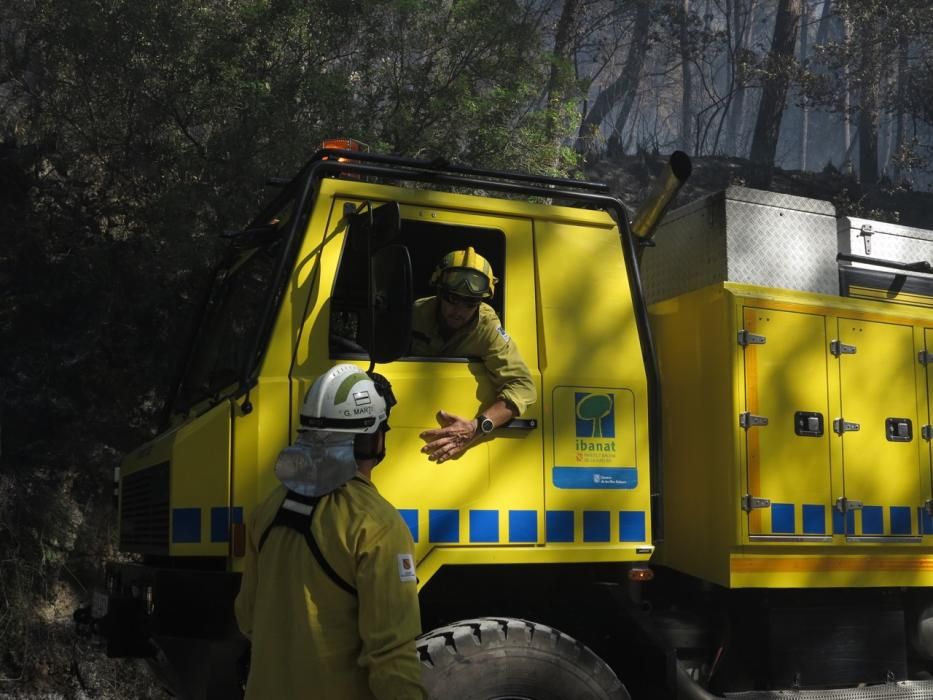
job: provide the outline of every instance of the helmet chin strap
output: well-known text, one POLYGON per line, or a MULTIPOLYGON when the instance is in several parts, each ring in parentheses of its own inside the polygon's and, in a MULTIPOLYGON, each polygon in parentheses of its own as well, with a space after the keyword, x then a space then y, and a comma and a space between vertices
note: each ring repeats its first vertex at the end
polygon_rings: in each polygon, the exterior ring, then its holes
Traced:
POLYGON ((385 443, 384 439, 380 441, 377 437, 385 434, 380 430, 373 434, 357 434, 354 440, 354 458, 358 460, 375 460, 377 464, 383 460, 385 455, 385 443), (380 449, 376 450, 376 445, 380 445, 380 449))

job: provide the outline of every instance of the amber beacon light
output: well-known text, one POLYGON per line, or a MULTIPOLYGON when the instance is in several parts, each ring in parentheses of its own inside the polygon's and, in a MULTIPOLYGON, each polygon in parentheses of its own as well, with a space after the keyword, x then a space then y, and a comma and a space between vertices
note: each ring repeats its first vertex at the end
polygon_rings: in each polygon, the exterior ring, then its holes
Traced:
MULTIPOLYGON (((363 152, 369 151, 368 146, 354 139, 342 138, 331 138, 325 139, 321 142, 321 149, 336 149, 363 152)), ((348 159, 340 157, 337 162, 347 162, 348 159)))

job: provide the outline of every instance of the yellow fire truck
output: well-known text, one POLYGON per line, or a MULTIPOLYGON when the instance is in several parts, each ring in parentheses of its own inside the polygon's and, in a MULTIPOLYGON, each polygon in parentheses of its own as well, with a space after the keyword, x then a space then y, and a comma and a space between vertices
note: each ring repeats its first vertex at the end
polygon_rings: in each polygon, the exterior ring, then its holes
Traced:
POLYGON ((275 486, 275 455, 295 437, 299 407, 312 379, 338 362, 377 363, 396 394, 388 459, 375 472, 376 485, 407 522, 415 543, 424 629, 418 649, 432 697, 460 699, 680 698, 932 698, 933 689, 933 501, 929 365, 933 352, 931 233, 837 216, 829 203, 734 187, 669 213, 653 242, 655 226, 691 165, 677 153, 654 195, 633 220, 603 184, 476 169, 357 151, 349 145, 321 150, 250 225, 232 237, 193 331, 162 434, 125 457, 118 478, 121 552, 138 555, 135 563, 108 563, 106 585, 83 620, 105 636, 111 656, 148 656, 183 697, 238 697, 238 663, 246 648, 231 614, 243 560, 245 518, 275 486), (438 408, 467 416, 492 396, 481 361, 467 357, 421 357, 408 355, 412 299, 430 294, 430 272, 445 253, 468 245, 489 260, 500 280, 492 303, 531 370, 539 401, 457 459, 436 465, 421 454, 420 432, 435 426, 438 408))

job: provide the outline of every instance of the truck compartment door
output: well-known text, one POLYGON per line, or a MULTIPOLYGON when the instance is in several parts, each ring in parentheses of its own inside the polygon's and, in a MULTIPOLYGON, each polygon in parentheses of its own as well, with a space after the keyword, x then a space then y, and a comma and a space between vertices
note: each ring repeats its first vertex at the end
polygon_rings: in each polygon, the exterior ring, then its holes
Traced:
POLYGON ((924 482, 923 491, 927 499, 920 510, 918 521, 921 535, 933 535, 933 451, 931 451, 931 440, 933 440, 933 374, 933 329, 925 328, 923 332, 923 349, 918 357, 919 363, 922 367, 921 390, 922 394, 921 405, 921 415, 925 417, 925 425, 918 429, 922 441, 919 445, 921 472, 921 478, 924 482))
POLYGON ((834 416, 836 434, 841 435, 843 456, 843 484, 834 485, 834 496, 837 500, 834 530, 838 535, 844 533, 852 540, 916 537, 920 535, 916 514, 929 495, 923 491, 920 466, 920 451, 913 330, 911 326, 844 318, 840 318, 837 350, 841 392, 841 416, 834 416))
POLYGON ((397 242, 408 246, 412 258, 416 296, 434 294, 427 281, 443 254, 472 244, 481 252, 487 236, 504 242, 504 256, 492 262, 496 276, 500 278, 492 304, 500 306, 504 332, 516 344, 537 388, 539 400, 524 412, 518 427, 499 429, 455 459, 437 465, 420 452, 425 443, 419 436, 424 430, 440 427, 436 416, 439 409, 472 420, 483 406, 493 403, 497 393, 480 358, 407 357, 379 368, 391 381, 398 403, 391 416, 387 460, 374 471, 374 480, 383 495, 398 508, 413 534, 419 564, 437 547, 504 546, 526 546, 538 544, 543 538, 543 479, 542 475, 541 386, 537 355, 536 306, 534 288, 532 222, 479 214, 402 206, 402 230, 397 242))
POLYGON ((737 419, 744 425, 746 448, 746 485, 743 506, 748 514, 748 533, 752 538, 829 537, 831 532, 831 494, 830 439, 826 344, 826 318, 821 315, 745 307, 743 311, 744 351, 745 385, 745 409, 737 419))

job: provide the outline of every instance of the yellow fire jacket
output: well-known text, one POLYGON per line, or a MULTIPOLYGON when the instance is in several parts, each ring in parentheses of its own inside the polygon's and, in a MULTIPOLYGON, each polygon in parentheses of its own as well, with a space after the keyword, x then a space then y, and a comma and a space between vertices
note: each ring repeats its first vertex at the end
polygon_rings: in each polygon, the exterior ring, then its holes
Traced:
POLYGON ((522 359, 516 344, 505 332, 494 309, 486 303, 481 303, 473 320, 447 338, 443 338, 438 319, 438 297, 429 297, 415 300, 412 319, 412 341, 410 353, 416 356, 480 357, 497 392, 497 397, 511 402, 522 415, 527 407, 536 401, 536 390, 527 366, 522 359))
POLYGON ((251 515, 248 523, 245 568, 235 606, 236 619, 242 632, 252 640, 251 666, 246 691, 247 700, 286 700, 311 698, 329 700, 425 700, 414 640, 421 630, 411 534, 399 514, 362 475, 319 500, 313 516, 311 530, 326 563, 357 595, 340 588, 315 559, 304 536, 284 525, 270 528, 260 550, 260 539, 272 523, 288 492, 280 486, 251 515))

